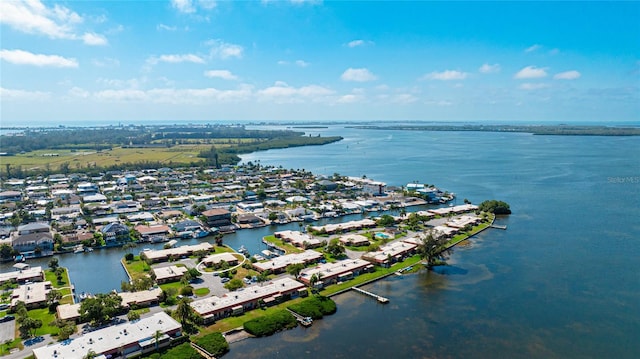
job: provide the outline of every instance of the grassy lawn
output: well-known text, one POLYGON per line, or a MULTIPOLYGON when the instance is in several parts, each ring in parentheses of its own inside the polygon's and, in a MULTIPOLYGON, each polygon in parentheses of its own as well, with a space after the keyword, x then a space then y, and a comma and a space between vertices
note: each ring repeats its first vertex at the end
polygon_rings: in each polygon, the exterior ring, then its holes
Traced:
POLYGON ((178 292, 179 293, 181 288, 185 286, 178 281, 176 281, 176 282, 160 284, 159 286, 162 290, 166 290, 165 291, 170 288, 175 288, 178 292))
POLYGON ((268 242, 272 243, 286 251, 286 254, 295 253, 300 253, 304 251, 304 250, 298 248, 277 238, 274 235, 264 236, 264 240, 268 242))
POLYGON ((200 288, 194 289, 194 294, 199 297, 204 296, 210 293, 210 292, 209 288, 203 287, 205 288, 200 288))
POLYGON ((490 226, 491 220, 488 222, 484 222, 480 224, 473 227, 472 230, 467 233, 463 233, 456 235, 450 240, 448 241, 447 246, 449 248, 454 246, 474 235, 485 229, 490 226))
POLYGON ((62 281, 58 283, 55 273, 50 270, 45 270, 45 280, 51 282, 53 287, 59 291, 63 297, 59 302, 61 304, 73 304, 73 293, 70 287, 70 281, 67 269, 63 267, 64 271, 62 281), (64 289, 57 289, 62 288, 64 289))
POLYGON ((24 349, 23 348, 22 342, 20 338, 18 338, 6 343, 6 342, 1 344, 0 347, 0 356, 3 356, 9 354, 10 350, 14 348, 24 349))
POLYGON ((56 335, 58 334, 59 330, 57 327, 48 325, 56 319, 55 313, 50 313, 48 308, 42 308, 40 309, 33 309, 28 311, 28 317, 35 319, 40 319, 42 322, 42 327, 36 330, 36 336, 47 334, 56 335))
POLYGON ((150 266, 143 260, 141 260, 139 256, 135 256, 133 261, 127 261, 123 258, 121 261, 126 268, 133 280, 146 276, 150 270, 150 266))
POLYGON ((354 286, 358 286, 369 281, 376 279, 395 272, 400 269, 420 262, 420 257, 416 255, 405 260, 405 261, 396 263, 389 268, 385 268, 376 266, 374 272, 361 274, 351 280, 341 283, 329 286, 320 292, 321 295, 328 296, 354 286))

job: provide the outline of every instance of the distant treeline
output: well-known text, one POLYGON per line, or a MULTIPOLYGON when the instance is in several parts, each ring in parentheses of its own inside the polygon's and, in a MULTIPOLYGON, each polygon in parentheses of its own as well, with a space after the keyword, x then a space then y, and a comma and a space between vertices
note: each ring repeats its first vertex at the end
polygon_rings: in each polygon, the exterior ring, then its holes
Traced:
POLYGON ((166 139, 171 140, 190 139, 218 139, 222 138, 239 139, 247 139, 252 138, 266 140, 281 138, 301 137, 304 133, 287 130, 248 130, 241 126, 219 126, 196 127, 178 126, 173 127, 143 126, 121 128, 117 127, 90 128, 52 129, 27 129, 20 135, 5 135, 0 137, 0 152, 11 154, 49 149, 83 149, 102 150, 120 146, 148 147, 154 141, 166 139))
POLYGON ((348 128, 382 130, 400 130, 423 131, 465 131, 488 132, 503 132, 526 133, 531 133, 535 135, 562 135, 585 136, 640 136, 640 128, 634 127, 583 126, 565 125, 392 125, 390 126, 347 126, 348 128))

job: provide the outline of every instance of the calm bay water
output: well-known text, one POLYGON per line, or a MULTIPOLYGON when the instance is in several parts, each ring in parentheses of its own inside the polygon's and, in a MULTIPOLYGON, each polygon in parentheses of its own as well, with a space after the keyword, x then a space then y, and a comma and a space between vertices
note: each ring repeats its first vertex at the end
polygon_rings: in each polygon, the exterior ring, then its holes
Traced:
POLYGON ((437 185, 475 202, 495 198, 509 202, 514 214, 500 222, 509 226, 507 231, 489 230, 474 238, 470 246, 456 249, 447 269, 387 279, 370 285, 367 289, 391 299, 386 307, 353 292, 336 297, 339 312, 318 322, 308 329, 300 328, 261 339, 250 339, 232 345, 228 358, 333 357, 337 358, 424 357, 541 357, 639 357, 640 351, 640 283, 640 195, 640 138, 608 137, 564 137, 493 133, 380 131, 331 128, 320 131, 324 134, 341 134, 346 140, 326 146, 267 151, 244 156, 242 160, 292 168, 304 168, 316 173, 367 176, 396 186, 416 180, 437 185))
MULTIPOLYGON (((471 245, 457 248, 447 267, 436 272, 425 271, 401 277, 394 276, 369 285, 367 289, 391 299, 389 304, 381 305, 359 294, 347 293, 334 297, 338 304, 338 313, 316 322, 311 328, 299 328, 260 339, 249 339, 233 344, 225 358, 308 358, 501 357, 509 358, 592 357, 630 358, 640 356, 640 231, 640 160, 640 137, 569 137, 477 132, 417 132, 358 130, 335 126, 327 129, 307 129, 312 135, 343 135, 344 140, 330 145, 265 151, 243 156, 243 160, 290 168, 306 169, 318 174, 364 176, 399 186, 414 181, 434 184, 459 195, 458 204, 466 197, 475 203, 494 198, 508 201, 515 214, 500 220, 509 230, 488 230, 471 240, 471 245)), ((72 280, 79 291, 106 292, 118 287, 126 277, 119 261, 126 251, 120 249, 108 249, 86 254, 60 255, 60 264, 70 268, 72 280)), ((225 236, 225 242, 235 248, 245 245, 252 253, 265 248, 260 242, 261 237, 272 232, 273 228, 266 227, 225 236)), ((29 262, 46 266, 48 259, 29 262)), ((3 271, 11 264, 2 264, 3 271)))

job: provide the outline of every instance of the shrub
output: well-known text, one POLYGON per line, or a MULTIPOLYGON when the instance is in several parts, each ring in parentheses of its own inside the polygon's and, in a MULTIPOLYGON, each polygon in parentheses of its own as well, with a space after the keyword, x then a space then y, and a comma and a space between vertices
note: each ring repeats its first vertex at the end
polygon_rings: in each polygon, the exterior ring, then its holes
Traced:
POLYGON ((132 253, 127 253, 125 256, 125 260, 129 261, 133 261, 134 259, 134 254, 132 253))
POLYGON ((215 357, 219 357, 229 351, 229 345, 223 335, 219 332, 215 332, 193 340, 195 341, 193 342, 207 351, 215 357))
POLYGON ((191 286, 186 286, 182 288, 181 287, 180 293, 181 295, 186 296, 192 296, 193 294, 193 287, 191 286))
POLYGON ((312 296, 298 303, 288 306, 289 309, 305 317, 310 317, 314 319, 319 319, 323 317, 323 315, 329 315, 335 313, 337 309, 335 302, 331 299, 323 296, 312 296))
POLYGON ((288 329, 297 326, 297 322, 294 316, 286 310, 281 310, 269 315, 250 320, 244 323, 244 330, 251 334, 259 337, 263 336, 267 336, 284 329, 288 329))

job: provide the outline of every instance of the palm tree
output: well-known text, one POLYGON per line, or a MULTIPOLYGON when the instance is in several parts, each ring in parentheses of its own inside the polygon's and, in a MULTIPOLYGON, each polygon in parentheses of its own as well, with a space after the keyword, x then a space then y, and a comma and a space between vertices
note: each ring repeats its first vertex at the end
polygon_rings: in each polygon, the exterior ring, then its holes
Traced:
POLYGON ((192 308, 189 304, 191 302, 191 298, 184 297, 179 300, 179 301, 175 312, 183 326, 188 323, 193 313, 193 309, 192 308))
POLYGON ((159 342, 160 338, 163 334, 160 330, 156 330, 155 334, 154 332, 155 343, 155 347, 156 353, 159 349, 159 342))

